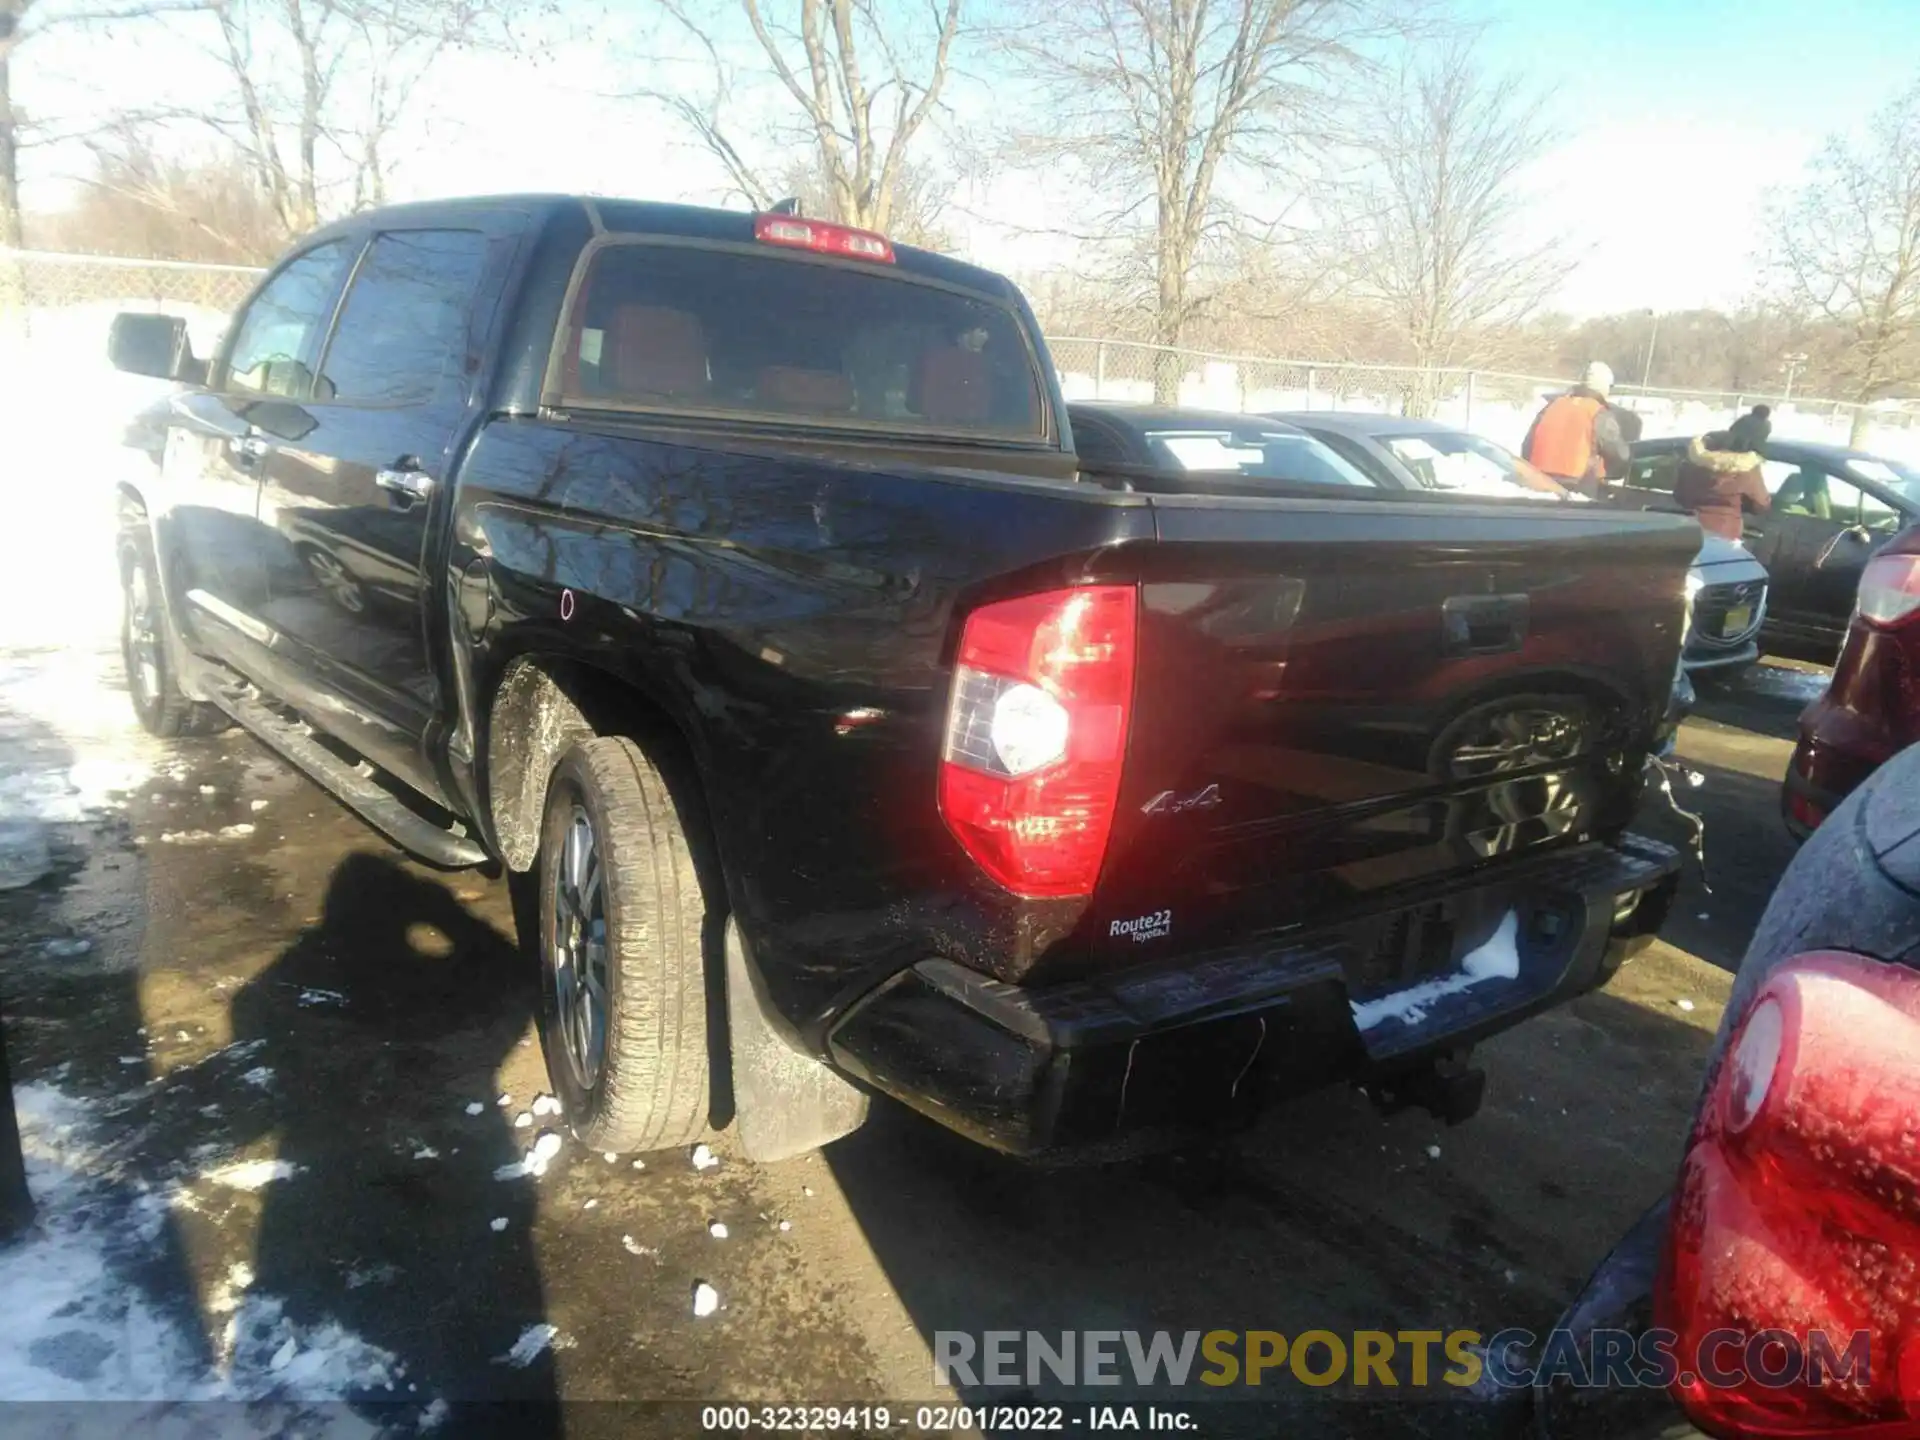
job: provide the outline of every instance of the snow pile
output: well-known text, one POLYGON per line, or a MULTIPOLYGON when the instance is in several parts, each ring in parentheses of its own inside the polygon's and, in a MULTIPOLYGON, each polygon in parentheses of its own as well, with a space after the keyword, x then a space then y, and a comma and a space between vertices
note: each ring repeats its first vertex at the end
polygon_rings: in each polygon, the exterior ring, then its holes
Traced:
POLYGON ((543 1129, 533 1145, 521 1160, 500 1166, 494 1172, 495 1180, 510 1180, 541 1177, 546 1174, 549 1164, 562 1148, 562 1137, 554 1131, 543 1129))
POLYGON ((529 1324, 506 1354, 494 1358, 493 1363, 510 1365, 515 1368, 524 1368, 528 1366, 551 1346, 559 1335, 557 1327, 549 1323, 529 1324))
POLYGON ((1466 990, 1489 979, 1513 980, 1519 976, 1520 965, 1517 944, 1517 912, 1508 911, 1491 937, 1462 958, 1458 972, 1365 1002, 1350 1002, 1356 1027, 1364 1032, 1392 1019, 1409 1026, 1421 1023, 1432 1005, 1441 999, 1466 990))
POLYGON ((0 1251, 0 1293, 6 1299, 7 1323, 0 1327, 0 1401, 128 1401, 152 1403, 156 1411, 117 1417, 125 1434, 140 1434, 164 1418, 160 1406, 182 1401, 273 1402, 247 1414, 251 1433, 370 1434, 372 1428, 346 1412, 290 1414, 285 1406, 321 1404, 370 1395, 387 1398, 404 1369, 393 1355, 328 1321, 304 1327, 287 1317, 283 1300, 254 1292, 251 1269, 237 1263, 209 1300, 208 1311, 228 1317, 211 1356, 177 1318, 186 1307, 167 1305, 126 1278, 126 1270, 150 1262, 172 1200, 166 1195, 131 1188, 115 1180, 109 1160, 92 1142, 89 1107, 49 1086, 28 1083, 13 1092, 38 1216, 29 1235, 0 1251))
POLYGON ((291 1179, 301 1173, 301 1167, 284 1160, 273 1159, 241 1162, 205 1173, 202 1178, 224 1187, 250 1192, 257 1191, 267 1185, 278 1181, 291 1179))

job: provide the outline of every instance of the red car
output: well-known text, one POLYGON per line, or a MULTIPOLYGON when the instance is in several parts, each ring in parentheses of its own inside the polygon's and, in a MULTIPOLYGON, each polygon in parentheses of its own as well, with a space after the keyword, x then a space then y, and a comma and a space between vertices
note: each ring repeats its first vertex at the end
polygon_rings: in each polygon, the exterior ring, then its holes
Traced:
POLYGON ((1783 808, 1787 825, 1797 838, 1805 838, 1855 788, 1891 756, 1920 739, 1920 526, 1913 526, 1889 543, 1866 567, 1860 583, 1855 611, 1827 692, 1804 712, 1799 722, 1800 738, 1784 781, 1783 808))

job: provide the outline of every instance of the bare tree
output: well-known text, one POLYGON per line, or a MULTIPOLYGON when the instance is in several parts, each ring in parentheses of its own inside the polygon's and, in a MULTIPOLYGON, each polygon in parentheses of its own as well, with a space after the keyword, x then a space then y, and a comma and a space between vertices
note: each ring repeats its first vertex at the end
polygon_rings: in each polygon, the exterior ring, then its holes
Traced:
MULTIPOLYGON (((1156 343, 1180 345, 1209 299, 1201 277, 1208 246, 1225 236, 1236 213, 1223 199, 1222 179, 1231 168, 1259 163, 1263 183, 1281 176, 1285 150, 1324 140, 1332 122, 1331 87, 1363 65, 1364 47, 1388 33, 1408 7, 1353 0, 1033 0, 1033 18, 1010 35, 1006 44, 1039 105, 1040 121, 1022 141, 1033 158, 1071 165, 1093 195, 1123 198, 1101 207, 1094 230, 1103 237, 1126 231, 1142 241, 1138 251, 1156 343)), ((1180 369, 1168 362, 1156 374, 1156 398, 1176 400, 1180 369)))
POLYGON ((1402 334, 1406 357, 1424 370, 1475 361, 1545 300, 1563 273, 1556 239, 1526 240, 1516 232, 1525 207, 1521 174, 1542 155, 1552 138, 1542 119, 1541 103, 1512 78, 1490 77, 1478 66, 1469 40, 1456 39, 1395 73, 1362 112, 1353 143, 1342 156, 1355 178, 1347 183, 1333 182, 1338 222, 1330 230, 1356 298, 1382 307, 1402 334))
POLYGON ((756 208, 772 204, 796 178, 792 164, 770 163, 741 134, 731 109, 743 88, 772 97, 805 139, 809 160, 799 171, 798 197, 820 218, 890 233, 903 209, 929 224, 928 173, 915 167, 911 148, 941 102, 961 28, 962 0, 927 0, 923 9, 903 0, 739 0, 729 19, 703 7, 699 14, 679 0, 660 0, 671 19, 699 47, 711 84, 695 90, 649 87, 640 93, 662 104, 723 167, 732 185, 756 208), (737 52, 751 57, 743 68, 734 58, 737 52))
POLYGON ((156 108, 134 117, 141 122, 208 131, 244 159, 288 238, 308 231, 330 215, 385 200, 392 137, 410 102, 428 91, 427 79, 435 63, 452 48, 504 44, 510 0, 192 0, 193 16, 181 31, 195 36, 226 78, 227 88, 188 105, 156 108))
POLYGON ((11 69, 14 54, 25 37, 26 10, 32 0, 0 0, 0 247, 18 247, 23 239, 19 191, 19 121, 12 98, 11 69))
POLYGON ((1876 116, 1867 134, 1857 141, 1833 137, 1813 164, 1811 176, 1770 214, 1771 267, 1791 303, 1835 323, 1845 336, 1836 359, 1838 374, 1855 404, 1853 443, 1862 443, 1869 418, 1865 406, 1900 389, 1920 384, 1920 84, 1916 84, 1876 116))
POLYGON ((14 67, 25 46, 36 36, 53 28, 70 26, 107 27, 115 23, 144 19, 179 10, 197 0, 104 0, 63 6, 39 0, 0 0, 0 248, 20 246, 23 231, 20 156, 34 137, 12 94, 14 67))
POLYGON ((34 244, 59 250, 124 254, 161 259, 259 264, 272 259, 286 241, 278 212, 258 185, 253 170, 240 155, 193 161, 163 156, 153 148, 152 136, 139 126, 122 126, 107 134, 88 138, 95 164, 75 199, 62 210, 31 216, 26 232, 34 244))
MULTIPOLYGON (((951 250, 955 242, 946 222, 946 199, 950 187, 944 176, 911 159, 902 166, 893 184, 888 219, 883 231, 896 241, 933 250, 951 250)), ((801 161, 782 168, 772 193, 746 197, 759 208, 787 199, 796 200, 798 213, 825 219, 838 213, 829 179, 815 166, 801 161)))

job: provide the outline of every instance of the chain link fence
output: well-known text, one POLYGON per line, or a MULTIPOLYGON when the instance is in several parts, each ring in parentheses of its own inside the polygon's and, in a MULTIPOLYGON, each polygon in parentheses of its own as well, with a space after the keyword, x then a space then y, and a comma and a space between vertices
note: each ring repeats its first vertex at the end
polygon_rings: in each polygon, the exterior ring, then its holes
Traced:
MULTIPOLYGON (((1545 398, 1569 388, 1568 378, 1450 367, 1419 368, 1356 361, 1296 360, 1177 349, 1136 342, 1070 336, 1047 339, 1066 397, 1262 413, 1323 410, 1345 410, 1429 418, 1472 429, 1517 449, 1545 398)), ((1920 464, 1920 401, 1884 401, 1872 405, 1759 391, 1702 391, 1615 384, 1613 402, 1640 415, 1645 435, 1696 434, 1727 425, 1736 414, 1760 402, 1773 407, 1775 433, 1785 438, 1857 445, 1920 464)))
POLYGON ((263 272, 256 267, 0 249, 0 323, 31 337, 35 321, 57 320, 61 315, 111 304, 122 307, 137 304, 169 311, 196 311, 228 314, 243 301, 263 272))
MULTIPOLYGON (((1568 387, 1564 378, 1456 368, 1421 368, 1342 360, 1300 360, 1206 352, 1100 338, 1061 336, 1047 339, 1067 398, 1149 403, 1157 400, 1192 407, 1252 412, 1340 409, 1431 418, 1469 428, 1516 448, 1545 397, 1568 387)), ((244 266, 0 250, 0 351, 30 343, 23 357, 38 369, 56 358, 62 363, 100 363, 112 314, 123 308, 155 309, 187 317, 196 353, 211 354, 228 317, 257 283, 261 270, 244 266)), ((1774 406, 1777 435, 1855 444, 1920 463, 1920 401, 1886 402, 1870 406, 1810 397, 1621 386, 1614 389, 1616 403, 1641 413, 1647 435, 1698 433, 1722 426, 1755 402, 1774 406)))

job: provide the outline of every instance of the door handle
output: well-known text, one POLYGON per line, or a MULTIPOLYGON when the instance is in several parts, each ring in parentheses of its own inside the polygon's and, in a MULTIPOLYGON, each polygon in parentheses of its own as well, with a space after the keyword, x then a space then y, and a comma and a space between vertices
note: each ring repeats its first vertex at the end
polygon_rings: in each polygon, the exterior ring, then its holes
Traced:
POLYGON ((1872 536, 1864 527, 1856 525, 1843 530, 1832 537, 1815 561, 1815 568, 1825 567, 1845 540, 1859 544, 1870 543, 1872 536))
POLYGON ((430 497, 434 487, 434 481, 431 476, 418 469, 384 468, 377 471, 374 478, 376 486, 403 498, 405 504, 409 505, 430 497))

